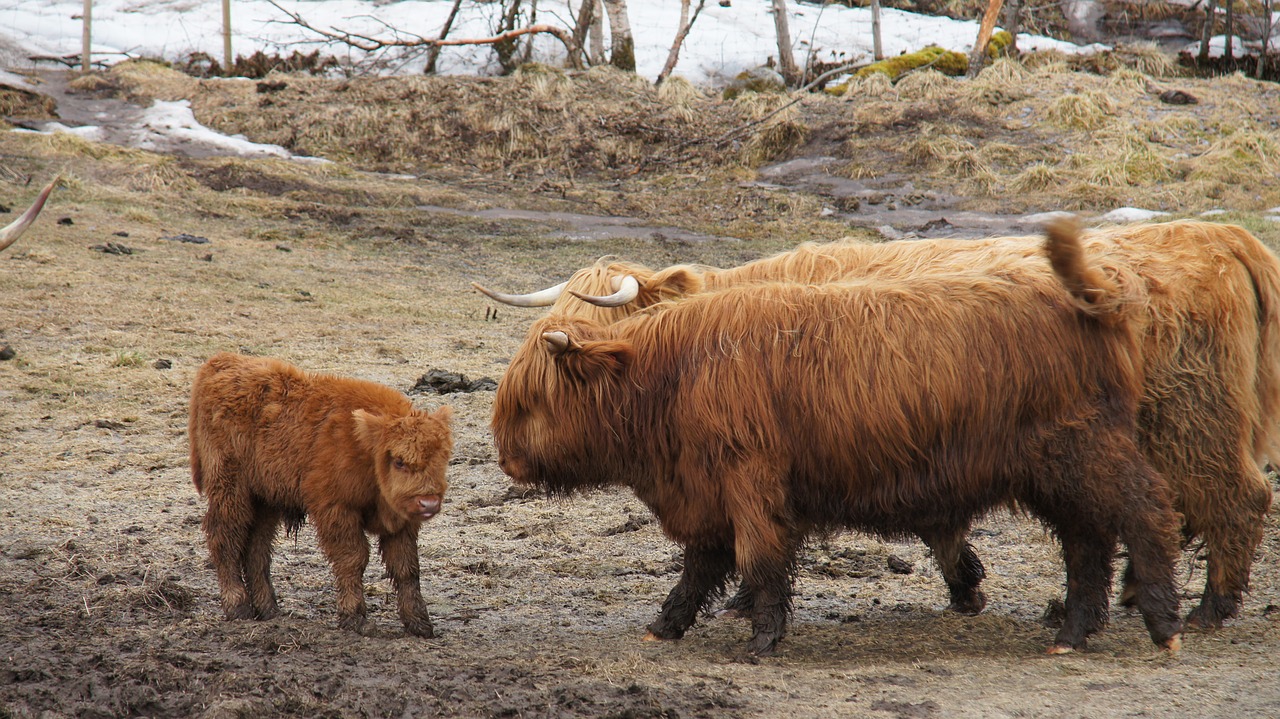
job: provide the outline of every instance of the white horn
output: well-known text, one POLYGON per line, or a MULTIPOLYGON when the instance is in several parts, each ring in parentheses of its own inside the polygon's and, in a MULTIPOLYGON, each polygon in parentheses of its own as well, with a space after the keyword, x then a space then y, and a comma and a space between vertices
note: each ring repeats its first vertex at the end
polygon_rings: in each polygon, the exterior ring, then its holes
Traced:
POLYGON ((551 332, 544 332, 542 335, 543 340, 547 343, 552 354, 560 354, 566 351, 569 347, 570 342, 567 333, 560 331, 555 331, 551 332))
POLYGON ((495 301, 514 306, 525 307, 543 307, 552 305, 564 291, 569 281, 534 293, 519 295, 515 295, 496 292, 488 289, 477 283, 472 282, 472 286, 495 301))
POLYGON ((629 303, 635 300, 639 292, 639 282, 633 275, 626 275, 620 279, 614 277, 615 293, 607 296, 598 296, 586 295, 570 289, 570 294, 584 301, 599 307, 618 307, 629 303))
POLYGON ((56 177, 55 180, 49 183, 40 194, 34 203, 23 215, 0 231, 0 252, 15 242, 35 219, 43 207, 48 197, 58 181, 56 177))

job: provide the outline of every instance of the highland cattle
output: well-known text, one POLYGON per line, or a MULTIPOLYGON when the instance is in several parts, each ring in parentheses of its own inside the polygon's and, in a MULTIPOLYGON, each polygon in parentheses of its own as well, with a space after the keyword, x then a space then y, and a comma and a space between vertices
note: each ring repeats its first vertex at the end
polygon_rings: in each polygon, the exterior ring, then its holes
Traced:
POLYGON ((198 370, 191 392, 189 432, 192 476, 196 490, 209 498, 203 525, 226 619, 269 619, 279 612, 270 575, 272 544, 281 522, 294 533, 309 516, 336 578, 339 627, 359 632, 366 627, 363 577, 370 548, 365 533, 378 536, 381 555, 396 592, 400 617, 408 634, 432 637, 433 628, 420 588, 417 536, 422 523, 439 512, 448 485, 445 474, 452 448, 448 406, 431 413, 414 409, 405 395, 373 382, 307 372, 280 360, 219 353, 198 370))
MULTIPOLYGON (((1167 485, 1141 454, 1134 435, 1141 389, 1140 352, 1132 321, 1142 300, 1141 282, 1130 276, 1108 277, 1083 262, 1075 231, 1058 225, 1046 244, 1053 267, 1040 256, 1002 264, 998 271, 959 271, 902 279, 869 278, 840 284, 765 283, 728 288, 650 307, 614 323, 554 314, 536 321, 498 386, 492 424, 501 469, 516 482, 563 494, 609 485, 627 486, 654 512, 667 536, 685 548, 684 572, 649 629, 651 639, 678 639, 735 571, 751 597, 753 654, 770 654, 785 632, 796 551, 812 532, 849 528, 893 537, 913 534, 943 544, 965 537, 973 519, 995 508, 1015 505, 1036 514, 1061 540, 1068 579, 1065 619, 1050 652, 1071 652, 1106 624, 1112 560, 1117 538, 1130 548, 1136 602, 1156 645, 1175 650, 1181 641, 1173 574, 1178 534, 1167 485)), ((974 582, 981 577, 947 575, 948 584, 974 582)))
MULTIPOLYGON (((1142 344, 1142 395, 1139 408, 1139 444, 1151 464, 1168 479, 1187 542, 1201 538, 1207 551, 1207 572, 1201 600, 1186 618, 1192 626, 1216 627, 1238 613, 1271 502, 1271 487, 1260 468, 1266 457, 1275 460, 1280 417, 1280 261, 1259 240, 1240 227, 1190 220, 1091 231, 1082 240, 1091 259, 1112 273, 1129 268, 1145 285, 1146 299, 1134 323, 1142 344)), ((657 302, 748 283, 785 280, 812 284, 854 278, 904 278, 974 269, 998 270, 1002 264, 1019 263, 1041 252, 1038 237, 999 237, 976 240, 948 239, 866 243, 802 244, 794 250, 728 269, 679 265, 656 271, 628 263, 603 261, 576 273, 569 281, 536 295, 504 295, 479 288, 494 299, 532 306, 551 305, 551 314, 610 323, 657 302)), ((982 564, 963 538, 931 539, 931 547, 944 576, 983 576, 982 564)), ((969 593, 951 586, 951 608, 968 614, 980 611, 986 601, 976 587, 969 593)), ((748 595, 740 593, 728 605, 735 610, 747 609, 748 595)), ((1122 602, 1133 596, 1126 588, 1122 602)))

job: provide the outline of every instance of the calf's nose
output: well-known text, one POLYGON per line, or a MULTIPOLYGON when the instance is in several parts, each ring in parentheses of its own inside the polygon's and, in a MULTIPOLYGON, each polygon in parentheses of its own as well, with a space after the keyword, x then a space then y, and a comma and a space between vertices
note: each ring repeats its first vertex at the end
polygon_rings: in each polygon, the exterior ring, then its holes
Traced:
POLYGON ((441 497, 437 495, 419 497, 419 506, 421 514, 426 518, 430 518, 439 512, 441 508, 441 497))

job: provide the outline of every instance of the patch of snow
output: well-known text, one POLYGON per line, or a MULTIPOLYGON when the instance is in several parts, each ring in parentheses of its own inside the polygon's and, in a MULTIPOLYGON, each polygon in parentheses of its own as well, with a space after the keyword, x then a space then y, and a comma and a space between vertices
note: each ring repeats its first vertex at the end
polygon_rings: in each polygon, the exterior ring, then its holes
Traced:
POLYGON ((1023 222, 1030 225, 1041 225, 1046 224, 1056 219, 1074 217, 1074 213, 1063 211, 1051 211, 1048 212, 1026 215, 1021 218, 1023 222))
POLYGON ((1106 222, 1121 224, 1145 221, 1160 217, 1167 216, 1171 213, 1130 207, 1123 207, 1111 211, 1101 216, 1100 219, 1106 222))
POLYGON ((1219 209, 1215 208, 1215 209, 1208 210, 1201 213, 1200 214, 1201 217, 1213 217, 1222 215, 1227 213, 1227 211, 1223 209, 1219 209))

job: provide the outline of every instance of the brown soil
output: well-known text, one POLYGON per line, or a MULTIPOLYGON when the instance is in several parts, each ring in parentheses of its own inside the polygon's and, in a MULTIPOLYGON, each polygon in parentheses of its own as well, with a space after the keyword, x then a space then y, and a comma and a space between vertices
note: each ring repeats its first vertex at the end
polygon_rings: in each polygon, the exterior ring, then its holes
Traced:
MULTIPOLYGON (((488 428, 493 392, 413 395, 422 407, 454 406, 456 447, 445 510, 421 532, 423 584, 439 633, 433 640, 407 637, 395 616, 393 593, 375 558, 365 577, 374 637, 338 631, 332 578, 310 528, 277 543, 274 574, 286 617, 266 622, 223 622, 199 524, 205 507, 190 483, 185 436, 187 393, 195 368, 217 350, 237 350, 283 357, 302 366, 379 381, 407 391, 431 368, 498 378, 537 311, 491 306, 468 287, 473 280, 512 291, 540 289, 606 253, 660 266, 679 261, 730 265, 813 238, 850 232, 848 224, 819 216, 824 199, 746 184, 753 171, 728 165, 666 167, 627 179, 600 175, 541 181, 441 161, 405 177, 367 173, 362 164, 304 165, 276 160, 180 159, 31 135, 0 133, 0 203, 17 210, 57 171, 67 180, 32 231, 0 255, 0 342, 15 353, 0 363, 0 716, 407 717, 927 717, 1274 716, 1280 699, 1274 659, 1280 649, 1280 522, 1272 517, 1240 618, 1218 631, 1189 633, 1178 656, 1155 652, 1137 616, 1120 608, 1087 650, 1061 658, 1043 655, 1054 633, 1039 617, 1064 586, 1057 544, 1032 521, 999 513, 980 524, 971 537, 988 567, 988 608, 976 618, 945 613, 945 587, 921 545, 847 534, 812 542, 799 567, 794 622, 776 657, 751 662, 740 654, 749 630, 742 621, 707 617, 679 643, 642 643, 643 629, 678 576, 681 556, 640 503, 624 490, 554 501, 513 489, 497 467, 488 428), (572 240, 557 223, 416 209, 425 204, 468 211, 495 208, 629 214, 732 240, 672 238, 639 226, 632 237, 572 240), (203 244, 167 239, 182 233, 209 239, 203 244), (132 254, 94 251, 111 241, 132 254), (735 231, 714 231, 736 216, 735 231)), ((1203 581, 1203 558, 1188 550, 1181 571, 1189 609, 1203 581)), ((1274 242, 1277 232, 1252 206, 1229 216, 1274 242)))

